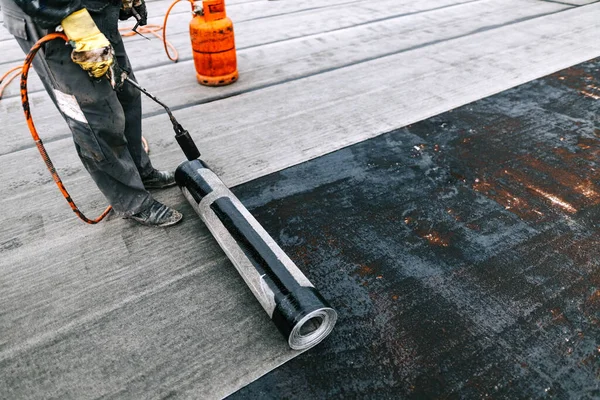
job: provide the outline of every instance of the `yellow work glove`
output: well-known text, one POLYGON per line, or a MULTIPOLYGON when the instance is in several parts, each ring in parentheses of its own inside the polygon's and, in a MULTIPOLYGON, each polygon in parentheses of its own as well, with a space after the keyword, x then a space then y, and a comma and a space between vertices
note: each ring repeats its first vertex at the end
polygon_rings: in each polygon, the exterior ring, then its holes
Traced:
POLYGON ((69 15, 61 23, 64 33, 66 34, 74 48, 71 55, 72 60, 79 65, 91 76, 95 78, 99 78, 105 75, 109 69, 115 62, 113 49, 109 41, 100 31, 86 9, 81 9, 69 15))

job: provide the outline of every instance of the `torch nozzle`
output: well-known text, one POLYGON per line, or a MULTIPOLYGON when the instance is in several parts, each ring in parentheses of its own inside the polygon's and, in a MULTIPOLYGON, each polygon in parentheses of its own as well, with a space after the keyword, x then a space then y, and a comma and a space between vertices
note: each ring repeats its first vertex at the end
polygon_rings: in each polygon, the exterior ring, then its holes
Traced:
POLYGON ((182 127, 175 118, 170 109, 153 95, 130 78, 126 77, 124 82, 127 82, 143 93, 155 102, 163 107, 167 113, 172 123, 175 133, 175 137, 182 150, 186 156, 187 159, 191 161, 200 158, 200 153, 189 132, 182 127))

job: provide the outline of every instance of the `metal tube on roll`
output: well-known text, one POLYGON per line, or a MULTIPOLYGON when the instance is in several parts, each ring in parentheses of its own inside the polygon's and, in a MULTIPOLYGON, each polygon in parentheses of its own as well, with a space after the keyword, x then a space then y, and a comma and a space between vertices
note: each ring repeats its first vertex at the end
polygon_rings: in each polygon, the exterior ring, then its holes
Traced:
POLYGON ((331 332, 337 319, 337 313, 314 287, 311 283, 237 198, 203 161, 199 160, 184 161, 176 170, 175 178, 184 195, 207 226, 261 305, 294 350, 305 350, 319 343, 331 332))

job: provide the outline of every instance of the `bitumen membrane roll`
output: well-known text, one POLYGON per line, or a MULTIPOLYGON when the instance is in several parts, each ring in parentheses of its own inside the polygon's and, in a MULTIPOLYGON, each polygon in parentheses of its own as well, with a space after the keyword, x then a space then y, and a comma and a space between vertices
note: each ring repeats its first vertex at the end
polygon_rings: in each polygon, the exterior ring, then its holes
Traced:
POLYGON ((254 295, 288 343, 293 350, 305 350, 314 346, 323 340, 332 330, 337 319, 337 313, 246 208, 209 167, 202 160, 184 161, 176 170, 176 180, 184 195, 209 229, 254 295))

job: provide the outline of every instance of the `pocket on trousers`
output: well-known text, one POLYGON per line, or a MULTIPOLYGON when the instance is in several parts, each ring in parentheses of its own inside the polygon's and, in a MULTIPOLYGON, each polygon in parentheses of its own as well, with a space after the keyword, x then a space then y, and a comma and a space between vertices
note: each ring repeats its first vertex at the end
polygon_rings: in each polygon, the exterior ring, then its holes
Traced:
POLYGON ((28 40, 28 36, 26 26, 26 19, 20 16, 13 14, 11 10, 3 9, 4 17, 4 25, 8 32, 19 39, 28 40))
POLYGON ((90 126, 88 121, 75 97, 71 95, 62 92, 54 88, 54 97, 57 105, 71 129, 73 135, 73 139, 77 146, 81 156, 98 161, 103 161, 105 156, 93 130, 90 126))

